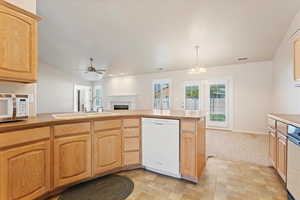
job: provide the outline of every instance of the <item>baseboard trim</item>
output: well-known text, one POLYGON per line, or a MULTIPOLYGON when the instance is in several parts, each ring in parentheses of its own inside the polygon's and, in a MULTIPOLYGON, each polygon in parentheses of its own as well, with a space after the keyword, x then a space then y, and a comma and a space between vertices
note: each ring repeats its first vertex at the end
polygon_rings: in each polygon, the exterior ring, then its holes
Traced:
POLYGON ((263 132, 254 131, 248 130, 241 130, 237 129, 231 130, 226 129, 212 128, 207 128, 207 130, 217 131, 221 132, 236 133, 244 134, 253 135, 266 135, 269 133, 263 132))

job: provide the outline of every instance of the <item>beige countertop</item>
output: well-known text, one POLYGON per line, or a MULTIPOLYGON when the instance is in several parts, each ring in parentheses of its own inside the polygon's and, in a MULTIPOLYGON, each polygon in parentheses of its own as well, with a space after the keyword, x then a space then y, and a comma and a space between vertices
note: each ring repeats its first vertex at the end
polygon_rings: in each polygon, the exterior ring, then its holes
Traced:
POLYGON ((284 114, 278 114, 272 113, 268 115, 270 117, 274 119, 278 120, 287 124, 293 125, 299 127, 300 127, 300 115, 296 115, 284 114))
POLYGON ((198 111, 165 111, 143 110, 136 110, 132 111, 106 111, 114 114, 105 114, 101 115, 101 113, 91 116, 87 116, 72 118, 73 117, 68 118, 64 117, 65 118, 55 118, 53 115, 58 113, 39 114, 35 117, 31 117, 25 121, 0 123, 0 132, 8 131, 30 127, 40 126, 44 126, 63 123, 73 122, 77 122, 90 120, 101 119, 111 118, 126 117, 153 117, 171 119, 199 119, 205 117, 206 113, 198 111))

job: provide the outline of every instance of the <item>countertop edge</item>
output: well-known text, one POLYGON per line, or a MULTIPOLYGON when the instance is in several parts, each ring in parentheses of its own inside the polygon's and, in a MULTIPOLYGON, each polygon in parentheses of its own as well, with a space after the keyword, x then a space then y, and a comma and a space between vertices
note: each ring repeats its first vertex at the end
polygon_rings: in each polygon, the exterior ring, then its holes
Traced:
POLYGON ((154 118, 171 119, 175 119, 179 120, 184 119, 201 119, 207 117, 203 114, 196 116, 171 115, 152 114, 136 113, 127 113, 121 114, 123 113, 118 114, 103 116, 92 116, 76 118, 62 118, 60 119, 52 117, 52 114, 42 114, 35 117, 30 118, 28 121, 14 122, 9 122, 1 124, 0 125, 0 133, 18 130, 26 128, 36 128, 44 126, 49 126, 62 124, 67 123, 71 123, 84 122, 93 120, 110 119, 116 118, 133 117, 145 117, 154 118), (38 121, 33 120, 37 120, 39 116, 47 116, 50 118, 49 119, 38 121), (29 120, 31 119, 32 121, 29 120))
MULTIPOLYGON (((269 113, 268 116, 269 117, 276 120, 280 121, 284 123, 298 127, 300 127, 300 123, 295 122, 291 120, 285 119, 285 118, 278 115, 287 115, 285 114, 279 114, 269 113)), ((298 115, 294 115, 292 116, 296 116, 298 115)), ((300 119, 300 114, 299 117, 300 119)))

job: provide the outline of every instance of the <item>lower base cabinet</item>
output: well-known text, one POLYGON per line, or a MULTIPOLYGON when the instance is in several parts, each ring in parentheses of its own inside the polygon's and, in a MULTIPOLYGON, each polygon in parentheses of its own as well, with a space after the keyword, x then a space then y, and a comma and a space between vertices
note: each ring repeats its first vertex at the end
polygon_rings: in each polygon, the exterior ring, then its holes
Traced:
POLYGON ((287 137, 284 135, 280 133, 278 133, 277 140, 277 170, 279 175, 280 175, 284 182, 286 182, 287 170, 287 137))
POLYGON ((269 156, 272 163, 275 168, 277 168, 277 140, 276 131, 274 130, 270 130, 269 133, 269 156))
POLYGON ((205 132, 206 122, 204 118, 200 120, 181 120, 181 159, 180 163, 181 165, 181 174, 183 178, 194 182, 198 182, 201 175, 206 164, 206 148, 205 150, 206 143, 206 139, 205 132))
POLYGON ((95 133, 93 140, 94 145, 93 150, 94 156, 93 160, 94 166, 94 170, 93 174, 100 174, 121 167, 122 161, 122 153, 121 130, 112 130, 108 131, 100 131, 95 133))
POLYGON ((44 194, 50 190, 50 141, 43 141, 28 145, 20 146, 6 150, 0 152, 0 175, 0 200, 31 200, 36 198, 44 194))
MULTIPOLYGON (((102 174, 110 173, 116 170, 137 168, 141 167, 141 155, 142 149, 141 145, 140 118, 135 117, 122 120, 105 120, 75 123, 59 124, 49 127, 36 128, 10 132, 6 134, 0 134, 0 200, 31 200, 48 196, 62 188, 102 174)), ((191 181, 198 182, 206 161, 205 152, 205 119, 200 120, 188 119, 181 122, 181 171, 183 178, 191 181)))
POLYGON ((287 174, 287 139, 288 125, 280 121, 269 118, 269 148, 269 158, 272 163, 273 166, 277 171, 279 175, 282 179, 285 183, 286 182, 287 174))
POLYGON ((186 177, 191 179, 196 177, 196 158, 195 160, 196 154, 196 135, 195 133, 187 132, 182 132, 181 135, 181 174, 186 177))
POLYGON ((62 186, 91 177, 91 135, 81 135, 79 136, 73 136, 58 138, 54 139, 54 188, 62 186))

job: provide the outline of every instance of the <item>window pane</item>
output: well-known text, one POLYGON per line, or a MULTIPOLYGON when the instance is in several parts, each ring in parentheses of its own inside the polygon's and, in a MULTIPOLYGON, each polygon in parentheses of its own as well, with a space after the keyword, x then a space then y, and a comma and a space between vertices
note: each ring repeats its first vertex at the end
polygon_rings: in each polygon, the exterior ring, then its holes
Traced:
POLYGON ((154 109, 162 110, 166 110, 170 109, 170 84, 165 82, 159 83, 160 82, 153 84, 154 94, 154 106, 153 104, 154 109))
POLYGON ((165 83, 161 85, 162 89, 162 93, 161 95, 162 103, 162 109, 164 110, 168 110, 170 108, 169 101, 169 83, 165 83))
POLYGON ((196 85, 185 86, 185 109, 188 110, 199 110, 199 87, 200 86, 196 85))
POLYGON ((161 107, 161 98, 160 100, 161 96, 161 85, 159 84, 154 84, 154 109, 160 109, 161 107))
POLYGON ((215 121, 222 122, 226 121, 226 104, 225 106, 226 101, 225 97, 226 95, 225 93, 226 89, 224 84, 214 84, 210 85, 210 116, 209 116, 211 121, 215 121))
POLYGON ((100 107, 102 104, 101 99, 102 101, 101 96, 101 89, 99 88, 98 87, 95 91, 95 106, 100 107))

